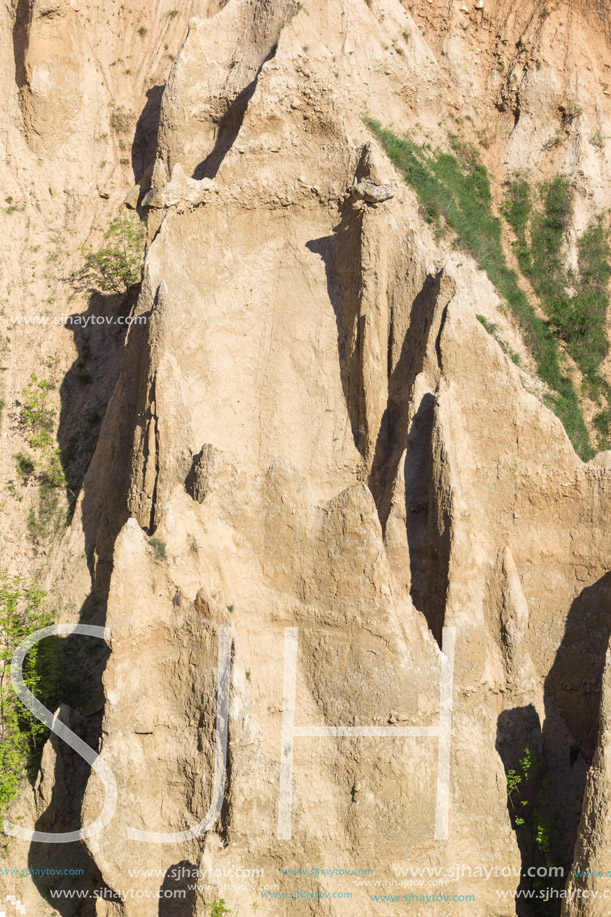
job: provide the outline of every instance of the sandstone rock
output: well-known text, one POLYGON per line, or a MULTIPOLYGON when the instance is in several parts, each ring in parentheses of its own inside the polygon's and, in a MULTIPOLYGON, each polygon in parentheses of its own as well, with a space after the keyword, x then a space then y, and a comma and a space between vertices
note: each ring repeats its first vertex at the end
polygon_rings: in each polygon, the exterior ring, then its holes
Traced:
POLYGON ((140 196, 140 188, 138 185, 134 185, 130 190, 124 200, 124 204, 127 208, 132 209, 137 209, 138 204, 140 196))
POLYGON ((377 204, 388 200, 394 197, 394 192, 389 185, 379 185, 367 179, 363 179, 354 183, 353 188, 353 194, 357 199, 362 200, 369 204, 377 204))
POLYGON ((205 178, 198 180, 187 178, 179 162, 173 168, 171 180, 161 188, 154 188, 146 194, 142 202, 143 206, 153 209, 161 209, 176 208, 180 213, 187 208, 196 207, 209 201, 217 191, 211 179, 205 178))
MULTIPOLYGON (((69 529, 36 559, 25 553, 26 513, 13 509, 1 545, 16 569, 45 560, 44 581, 61 618, 103 617, 112 634, 103 676, 104 716, 60 712, 102 755, 118 778, 119 806, 109 829, 74 846, 89 887, 131 888, 134 868, 149 871, 138 887, 156 899, 176 864, 233 870, 253 861, 288 894, 296 885, 278 865, 330 865, 324 858, 374 869, 374 880, 393 878, 396 866, 530 865, 511 823, 505 775, 528 746, 547 773, 563 862, 602 870, 609 852, 607 740, 610 543, 611 452, 582 464, 531 372, 528 351, 489 281, 468 256, 433 236, 415 197, 359 116, 367 110, 400 135, 409 130, 449 150, 446 101, 454 99, 469 143, 491 125, 495 139, 485 155, 496 205, 507 167, 540 169, 542 141, 553 134, 568 74, 591 58, 602 73, 608 53, 598 17, 580 3, 563 28, 564 5, 541 18, 533 2, 490 6, 491 35, 478 31, 479 62, 460 31, 435 22, 426 3, 408 12, 398 2, 334 4, 211 0, 200 4, 171 70, 146 71, 146 60, 159 62, 159 21, 182 42, 188 11, 180 5, 175 24, 157 4, 135 6, 156 25, 135 40, 138 78, 113 67, 127 37, 106 8, 76 17, 77 3, 46 2, 4 8, 2 87, 8 130, 2 176, 29 213, 6 215, 20 252, 64 226, 64 248, 88 239, 106 206, 81 189, 109 188, 127 150, 141 149, 133 206, 150 170, 148 245, 140 298, 116 375, 103 376, 102 395, 113 393, 69 529), (291 837, 277 839, 286 701, 284 655, 296 630, 295 725, 388 727, 383 736, 295 736, 291 837), (201 822, 210 808, 216 760, 219 629, 232 627, 225 799, 220 815, 201 836, 144 844, 133 830, 177 834, 201 822), (402 736, 402 727, 431 727, 450 711, 439 680, 450 659, 443 628, 456 628, 447 836, 435 836, 439 747, 437 735, 402 736), (124 96, 140 133, 102 138, 112 97, 124 96), (523 360, 519 370, 475 316, 497 323, 523 360), (496 34, 507 47, 507 71, 501 78, 492 63, 496 34), (528 57, 542 41, 548 52, 540 73, 528 57), (15 73, 22 48, 22 93, 15 92, 15 73), (392 45, 407 33, 408 51, 397 55, 392 45), (109 34, 92 55, 91 33, 109 34), (163 95, 145 96, 141 86, 163 86, 163 95)), ((100 780, 53 738, 44 748, 40 780, 13 805, 24 825, 91 822, 104 804, 100 780)), ((607 161, 577 134, 560 152, 563 172, 581 181, 573 238, 611 200, 607 161)), ((447 917, 515 917, 515 873, 482 882, 461 878, 448 889, 478 900, 453 902, 447 917)), ((290 913, 374 917, 381 905, 352 884, 353 898, 290 901, 290 913)), ((61 442, 80 441, 89 401, 69 375, 61 386, 61 442), (81 426, 66 424, 76 402, 81 426)), ((213 899, 224 896, 234 914, 247 912, 256 893, 200 888, 179 904, 181 917, 204 917, 213 899)), ((611 132, 597 84, 580 83, 581 130, 611 132)), ((16 346, 2 398, 17 400, 40 356, 28 338, 29 361, 16 346)), ((58 864, 65 853, 14 840, 5 855, 10 866, 58 864)), ((151 917, 150 898, 95 903, 103 917, 151 917)), ((12 476, 21 433, 3 419, 4 468, 12 476)), ((307 876, 301 887, 313 896, 346 889, 325 876, 307 876)), ((27 309, 27 289, 18 283, 25 258, 12 255, 2 265, 27 309)), ((33 881, 24 878, 28 911, 45 917, 49 909, 33 881)), ((55 338, 67 368, 75 361, 71 346, 55 338)), ((101 376, 111 348, 107 337, 95 364, 101 376)), ((14 877, 4 875, 1 896, 16 892, 14 877)), ((583 898, 574 913, 595 913, 583 898)))

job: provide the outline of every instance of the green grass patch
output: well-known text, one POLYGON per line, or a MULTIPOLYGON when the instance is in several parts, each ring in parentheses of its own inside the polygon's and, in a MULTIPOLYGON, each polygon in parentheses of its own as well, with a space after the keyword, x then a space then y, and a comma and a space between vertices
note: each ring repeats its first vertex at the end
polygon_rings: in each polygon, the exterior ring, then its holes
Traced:
POLYGON ((514 248, 522 273, 528 278, 549 318, 552 329, 563 342, 583 374, 584 392, 604 407, 595 421, 600 447, 609 446, 611 398, 611 387, 599 374, 600 365, 610 351, 606 328, 606 316, 609 302, 608 287, 611 269, 608 232, 600 216, 593 218, 577 242, 578 270, 567 267, 565 254, 566 238, 573 210, 573 190, 566 176, 559 176, 534 190, 522 175, 507 182, 507 202, 505 213, 516 237, 514 248))
MULTIPOLYGON (((454 153, 422 148, 408 138, 400 138, 369 117, 364 121, 383 145, 389 157, 417 193, 422 213, 438 234, 449 228, 455 235, 455 245, 469 253, 486 273, 500 295, 508 304, 520 324, 525 342, 533 355, 539 376, 553 391, 548 405, 562 421, 577 453, 585 460, 591 458, 594 453, 574 386, 562 367, 558 343, 550 325, 539 317, 518 282, 517 276, 507 264, 502 245, 502 221, 493 214, 490 185, 486 168, 479 162, 475 148, 454 140, 454 153)), ((525 212, 526 202, 520 199, 516 204, 520 220, 528 222, 525 212)))

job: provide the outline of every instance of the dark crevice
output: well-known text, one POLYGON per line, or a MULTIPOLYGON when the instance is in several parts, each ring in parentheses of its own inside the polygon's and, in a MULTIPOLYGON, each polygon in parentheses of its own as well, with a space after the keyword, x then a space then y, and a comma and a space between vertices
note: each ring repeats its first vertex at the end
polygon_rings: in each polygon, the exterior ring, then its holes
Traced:
POLYGON ((27 52, 29 36, 29 30, 31 15, 31 4, 32 0, 18 0, 17 4, 13 29, 13 47, 15 70, 15 82, 19 89, 23 88, 26 78, 26 72, 25 61, 27 52))
MULTIPOLYGON (((61 705, 60 718, 77 736, 96 752, 100 751, 104 700, 102 678, 110 651, 103 640, 79 635, 74 635, 58 641, 57 659, 60 673, 58 696, 53 706, 61 705)), ((104 887, 104 882, 84 843, 79 841, 66 844, 29 844, 28 863, 34 883, 42 897, 63 917, 74 917, 74 904, 69 898, 51 897, 50 891, 88 890, 89 896, 79 904, 79 917, 95 917, 95 900, 92 894, 93 889, 104 887), (77 878, 60 876, 68 861, 71 868, 82 869, 82 874, 77 878), (45 870, 56 870, 58 875, 45 874, 45 870)), ((51 797, 45 810, 33 826, 36 830, 56 833, 79 830, 83 827, 82 806, 91 770, 89 764, 53 733, 47 741, 51 743, 56 754, 51 797)), ((101 626, 105 619, 105 608, 90 595, 81 609, 81 622, 101 626)))
POLYGON ((259 77, 264 65, 276 55, 277 46, 275 44, 261 65, 252 81, 232 100, 216 125, 216 137, 213 149, 196 168, 193 174, 193 178, 199 180, 206 178, 214 179, 226 155, 233 145, 240 131, 250 101, 255 93, 259 77))
POLYGON ((363 214, 347 205, 342 209, 340 222, 334 229, 333 234, 309 241, 305 247, 322 257, 325 267, 328 295, 335 313, 340 373, 343 391, 356 448, 363 454, 365 447, 364 432, 361 428, 361 405, 363 401, 361 363, 361 330, 359 320, 361 296, 361 242, 363 214))
MULTIPOLYGON (((537 714, 532 705, 504 711, 498 719, 497 748, 507 773, 512 769, 520 773, 520 759, 528 748, 533 759, 533 779, 522 782, 508 805, 521 854, 523 875, 519 889, 532 890, 536 880, 526 877, 527 868, 533 866, 561 866, 568 877, 573 862, 587 776, 598 740, 601 691, 606 652, 611 632, 611 572, 584 589, 572 603, 567 616, 564 635, 544 685, 545 720, 542 729, 537 714), (547 843, 542 846, 536 839, 541 828, 547 843), (516 815, 525 819, 523 824, 515 824, 516 815)), ((557 916, 560 912, 560 899, 536 903, 531 900, 516 901, 518 917, 557 916)), ((548 876, 542 881, 545 887, 554 885, 553 880, 548 876)))
MULTIPOLYGON (((507 798, 507 805, 512 826, 516 825, 516 818, 523 822, 514 828, 519 849, 522 868, 518 889, 522 894, 516 901, 516 917, 537 917, 536 903, 529 897, 534 891, 532 878, 527 876, 528 868, 534 866, 546 866, 543 856, 539 855, 536 842, 536 823, 542 816, 539 810, 539 800, 542 795, 547 767, 545 763, 541 727, 539 716, 533 705, 503 711, 499 716, 497 726, 496 749, 503 763, 506 775, 517 774, 521 781, 507 798), (527 749, 533 762, 526 780, 521 764, 527 749)), ((557 917, 559 910, 558 903, 552 900, 541 903, 550 917, 557 917)), ((546 876, 545 885, 552 885, 552 879, 546 876)))
POLYGON ((161 84, 153 87, 146 92, 147 101, 139 117, 133 139, 131 151, 131 161, 135 182, 140 186, 140 199, 150 190, 152 174, 157 150, 161 108, 162 101, 165 85, 161 84))
POLYGON ((449 561, 451 542, 451 530, 450 507, 445 503, 448 499, 440 481, 435 479, 435 458, 433 454, 436 400, 433 394, 429 393, 424 395, 411 425, 407 442, 405 466, 406 531, 410 560, 411 578, 411 596, 416 608, 424 614, 433 635, 441 647, 449 574, 449 561))
POLYGON ((158 917, 186 917, 192 913, 195 899, 195 891, 198 874, 198 866, 187 860, 182 860, 167 869, 160 891, 160 898, 158 912, 158 917))
MULTIPOLYGON (((376 504, 381 524, 384 532, 390 511, 392 494, 400 460, 406 448, 408 435, 408 418, 415 379, 422 368, 435 315, 444 271, 440 271, 435 275, 427 275, 423 285, 413 302, 410 314, 410 326, 403 342, 401 353, 389 378, 387 407, 384 413, 376 442, 374 457, 368 483, 376 504)), ((389 349, 388 367, 392 367, 392 353, 389 349)))
POLYGON ((97 444, 106 407, 119 377, 124 350, 127 325, 115 323, 115 319, 129 315, 138 291, 134 289, 129 296, 107 295, 95 292, 90 295, 88 308, 85 312, 71 315, 65 326, 73 332, 73 338, 77 351, 77 357, 63 379, 60 389, 61 404, 58 436, 62 465, 70 493, 75 496, 80 490, 97 444), (96 317, 104 318, 104 323, 92 323, 96 317))

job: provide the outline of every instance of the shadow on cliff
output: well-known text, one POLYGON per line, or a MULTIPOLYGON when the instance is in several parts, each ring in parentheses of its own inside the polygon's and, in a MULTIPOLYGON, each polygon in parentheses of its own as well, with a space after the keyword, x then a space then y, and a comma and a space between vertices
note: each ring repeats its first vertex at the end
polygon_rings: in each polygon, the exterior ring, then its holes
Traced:
POLYGON ((363 456, 365 433, 360 424, 363 395, 360 351, 361 347, 362 323, 360 315, 362 212, 353 210, 349 203, 342 208, 340 223, 334 227, 334 233, 305 243, 308 250, 320 256, 324 263, 328 295, 335 314, 337 329, 337 341, 341 381, 355 446, 363 456))
POLYGON ((195 897, 195 886, 197 882, 198 870, 196 865, 185 859, 167 869, 160 890, 160 898, 158 912, 158 917, 185 917, 192 913, 195 897))
MULTIPOLYGON (((595 751, 598 735, 599 709, 606 652, 611 632, 611 572, 577 595, 570 608, 563 637, 544 685, 545 721, 541 730, 538 715, 532 705, 505 711, 499 716, 496 746, 508 776, 511 769, 522 779, 507 803, 521 854, 523 870, 531 866, 562 866, 565 879, 571 867, 580 819, 587 773, 595 751), (531 759, 529 779, 525 779, 523 763, 527 748, 531 759), (515 817, 524 817, 525 824, 516 826, 515 817)), ((517 905, 518 917, 530 917, 541 914, 556 915, 560 913, 560 899, 540 900, 539 907, 523 898, 517 905)), ((520 889, 563 887, 549 878, 534 880, 523 876, 520 889)))
POLYGON ((62 465, 71 496, 76 496, 80 490, 98 441, 102 420, 109 400, 119 377, 128 325, 124 324, 134 303, 135 293, 130 296, 108 295, 92 292, 85 312, 68 315, 65 327, 72 333, 77 356, 61 383, 60 390, 61 403, 58 436, 62 465))
MULTIPOLYGON (((77 356, 61 383, 58 446, 72 512, 79 512, 92 590, 80 609, 80 622, 104 627, 114 543, 127 518, 132 448, 143 362, 147 347, 147 315, 143 324, 131 324, 125 320, 132 312, 141 289, 138 283, 125 296, 90 292, 86 311, 71 316, 65 327, 72 332, 77 356), (76 502, 82 491, 82 503, 76 502)), ((104 701, 102 678, 110 650, 101 639, 75 635, 58 641, 61 682, 56 705, 65 704, 61 717, 85 743, 95 750, 100 750, 104 701)), ((82 869, 82 877, 32 877, 40 892, 62 917, 95 917, 95 898, 81 899, 77 909, 69 899, 50 898, 49 889, 104 889, 104 881, 83 842, 64 844, 30 844, 27 862, 32 869, 82 869)), ((91 772, 89 765, 67 745, 52 737, 56 751, 54 776, 46 775, 45 784, 51 798, 42 797, 47 807, 34 826, 37 830, 61 832, 82 828, 81 810, 91 772)), ((132 162, 137 179, 151 171, 155 150, 163 86, 156 86, 147 92, 147 103, 139 119, 132 146, 132 162)), ((108 901, 118 896, 106 888, 108 901)))
MULTIPOLYGON (((61 686, 57 704, 61 703, 60 720, 90 747, 99 752, 102 725, 103 703, 101 677, 109 652, 104 642, 96 638, 75 635, 57 641, 62 674, 61 686)), ((60 844, 30 843, 28 854, 28 866, 32 872, 32 879, 40 894, 60 917, 95 917, 96 909, 92 890, 104 887, 104 883, 84 843, 78 841, 60 844), (50 891, 56 892, 77 890, 90 892, 90 899, 81 899, 77 910, 69 897, 51 897, 50 891), (45 870, 56 870, 56 875, 45 875, 45 870), (72 876, 62 875, 65 870, 73 870, 72 876)), ((81 811, 85 792, 91 771, 89 765, 73 749, 53 735, 48 740, 55 752, 53 774, 40 770, 37 780, 43 780, 37 787, 37 796, 41 796, 47 804, 45 810, 32 827, 39 831, 58 833, 80 830, 83 826, 81 811)), ((99 610, 89 607, 85 617, 88 623, 99 623, 99 610)))
MULTIPOLYGON (((80 610, 80 622, 104 627, 114 542, 128 515, 128 496, 134 428, 142 358, 146 348, 147 324, 130 325, 130 339, 125 343, 128 326, 115 320, 130 313, 139 291, 135 287, 127 297, 90 295, 88 309, 66 326, 73 332, 78 355, 60 386, 61 405, 58 435, 62 462, 70 493, 76 497, 82 488, 83 498, 76 508, 85 538, 85 548, 92 584, 91 591, 80 610), (104 322, 84 324, 89 316, 103 318, 104 322), (114 410, 109 410, 109 402, 116 404, 114 410)), ((58 641, 61 684, 56 704, 65 704, 61 719, 70 718, 70 727, 88 745, 98 751, 101 743, 104 696, 102 678, 110 651, 103 640, 76 635, 58 641)), ((49 889, 101 889, 105 885, 84 843, 57 844, 30 844, 28 863, 32 870, 82 868, 82 878, 33 877, 36 886, 62 917, 95 917, 95 899, 81 901, 77 912, 69 899, 49 898, 49 889)), ((52 789, 46 808, 35 826, 37 830, 60 832, 82 828, 81 809, 91 772, 89 765, 66 744, 56 742, 55 778, 44 783, 52 789)), ((116 898, 114 891, 106 889, 108 900, 116 898)))
POLYGON ((131 148, 131 163, 134 176, 134 181, 139 187, 138 200, 136 205, 139 212, 142 216, 143 212, 139 205, 142 199, 150 189, 158 142, 158 137, 162 102, 165 84, 160 84, 149 89, 146 94, 147 101, 138 119, 131 148))
MULTIPOLYGON (((412 574, 412 598, 418 610, 423 612, 436 639, 441 647, 450 550, 450 526, 442 507, 438 506, 432 479, 432 441, 435 401, 433 394, 425 394, 411 423, 408 419, 416 376, 422 371, 435 321, 439 320, 442 329, 444 312, 440 312, 443 271, 425 276, 422 286, 411 304, 409 326, 398 358, 389 374, 387 403, 376 438, 367 482, 375 501, 381 526, 385 530, 400 462, 405 454, 406 524, 412 574), (436 531, 430 520, 440 514, 444 517, 444 529, 436 531)), ((355 210, 348 200, 343 206, 340 221, 331 235, 308 241, 306 248, 322 257, 325 267, 328 296, 335 312, 340 377, 354 442, 363 459, 369 460, 370 448, 369 437, 376 432, 367 430, 362 350, 365 318, 360 313, 361 304, 363 211, 355 210)), ((434 343, 437 347, 440 330, 434 343)))
POLYGON ((226 155, 232 147, 241 129, 248 106, 257 88, 258 80, 264 65, 269 61, 274 58, 277 50, 277 43, 272 48, 260 65, 252 81, 241 90, 229 103, 225 111, 215 125, 216 131, 216 137, 213 148, 209 153, 195 169, 192 177, 197 180, 205 178, 214 179, 226 155))
MULTIPOLYGON (((117 320, 130 314, 139 290, 135 288, 126 297, 91 294, 86 312, 73 315, 66 327, 73 332, 78 355, 60 386, 61 407, 58 437, 64 474, 74 501, 82 488, 83 500, 77 507, 85 538, 85 549, 92 582, 91 592, 81 608, 79 618, 85 624, 106 625, 106 603, 112 568, 112 551, 115 540, 126 519, 135 401, 142 353, 145 348, 146 325, 130 325, 132 342, 125 343, 128 325, 117 320), (115 389, 120 389, 121 404, 103 433, 102 426, 115 389), (120 383, 121 372, 131 355, 131 373, 120 383), (95 316, 100 322, 85 322, 95 316)), ((59 641, 60 688, 55 706, 65 704, 61 717, 88 746, 100 750, 104 697, 102 678, 110 651, 103 640, 74 635, 59 641)), ((69 899, 49 898, 49 890, 104 888, 103 881, 83 842, 57 845, 31 843, 27 862, 32 870, 75 868, 84 870, 80 878, 32 876, 41 893, 62 917, 95 917, 95 899, 80 901, 78 913, 69 899)), ((38 830, 60 832, 82 828, 81 809, 91 772, 89 765, 70 747, 54 739, 56 752, 54 780, 46 775, 45 785, 52 787, 46 808, 34 827, 38 830)), ((116 896, 107 888, 108 901, 116 896)))
MULTIPOLYGON (((390 512, 392 493, 400 461, 408 443, 408 420, 415 379, 422 369, 426 354, 429 336, 434 319, 441 288, 443 273, 442 269, 436 274, 427 274, 411 306, 408 332, 404 338, 400 354, 389 376, 387 406, 384 412, 376 442, 369 485, 377 505, 381 523, 384 530, 390 512)), ((431 413, 426 406, 432 409, 435 400, 427 398, 418 412, 422 415, 431 413)), ((424 479, 420 485, 426 486, 424 479)))
POLYGON ((25 60, 27 51, 29 36, 29 27, 31 0, 18 0, 12 34, 15 72, 15 81, 18 88, 21 89, 25 82, 25 60))

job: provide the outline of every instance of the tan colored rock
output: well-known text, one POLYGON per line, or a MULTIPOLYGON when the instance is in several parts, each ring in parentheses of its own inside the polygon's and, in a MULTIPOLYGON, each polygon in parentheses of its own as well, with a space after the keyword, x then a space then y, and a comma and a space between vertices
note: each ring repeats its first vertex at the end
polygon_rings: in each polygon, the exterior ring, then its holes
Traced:
MULTIPOLYGON (((542 142, 553 132, 559 101, 587 55, 602 63, 607 51, 583 9, 562 26, 563 5, 542 22, 531 4, 496 4, 487 11, 492 32, 462 35, 432 25, 426 4, 426 37, 398 1, 291 4, 230 1, 179 7, 178 21, 193 17, 164 91, 149 194, 149 245, 137 314, 148 321, 129 328, 120 372, 102 379, 111 399, 70 528, 50 554, 45 576, 63 619, 95 613, 111 628, 111 652, 104 671, 105 714, 60 711, 97 746, 117 777, 120 804, 109 828, 80 847, 88 887, 130 888, 138 867, 163 873, 138 878, 139 888, 156 896, 175 863, 231 870, 253 862, 285 892, 296 884, 278 870, 288 864, 371 866, 380 882, 395 878, 395 866, 522 865, 507 803, 506 771, 527 746, 548 769, 559 820, 562 863, 576 854, 588 863, 603 864, 607 849, 605 761, 606 675, 599 730, 599 699, 608 629, 610 454, 582 464, 557 419, 529 389, 545 395, 526 362, 519 371, 475 318, 481 313, 522 346, 490 283, 468 257, 432 237, 413 194, 361 121, 367 111, 400 134, 419 125, 433 144, 447 145, 448 98, 474 119, 463 130, 499 127, 486 161, 496 183, 506 175, 500 164, 540 166, 542 142), (434 838, 438 741, 433 737, 295 737, 291 839, 277 838, 282 739, 285 628, 298 628, 296 725, 430 726, 439 722, 443 627, 456 627, 448 838, 434 838), (209 809, 215 769, 217 658, 220 628, 232 627, 227 787, 220 817, 202 838, 149 846, 127 831, 179 832, 199 823, 209 809), (497 32, 512 56, 506 74, 474 62, 471 40, 492 53, 497 32), (528 57, 545 41, 551 63, 537 71, 528 57), (385 206, 350 206, 354 180, 363 200, 385 206), (408 52, 399 55, 393 44, 409 29, 408 52)), ((25 25, 23 105, 27 143, 15 126, 5 148, 18 150, 7 167, 31 223, 15 224, 19 250, 28 251, 41 214, 52 216, 74 253, 111 214, 91 207, 92 189, 109 186, 136 140, 109 116, 117 98, 144 123, 148 96, 166 31, 178 26, 157 3, 137 9, 155 32, 149 40, 113 22, 99 60, 89 61, 82 7, 48 0, 25 25), (124 39, 147 75, 133 91, 116 65, 124 39), (53 200, 28 204, 29 182, 42 174, 53 200)), ((94 819, 104 800, 99 780, 54 740, 45 746, 40 779, 15 805, 24 823, 94 819)), ((605 156, 577 140, 595 123, 604 134, 609 118, 589 80, 578 130, 562 165, 593 194, 579 196, 578 223, 611 199, 605 156)), ((367 916, 381 912, 364 888, 324 876, 304 877, 303 893, 353 892, 352 900, 291 900, 290 913, 367 916)), ((478 900, 453 903, 448 917, 515 915, 515 902, 496 893, 517 887, 517 879, 496 876, 485 882, 464 877, 443 887, 478 900)), ((201 888, 185 901, 184 917, 198 917, 220 896, 237 915, 257 896, 239 889, 201 888)), ((121 906, 98 900, 96 910, 105 917, 151 917, 150 901, 129 897, 121 906)), ((26 367, 11 356, 10 399, 16 400, 40 354, 32 345, 26 367)), ((3 106, 17 124, 11 52, 2 56, 3 106)), ((4 421, 8 442, 3 472, 13 475, 18 433, 4 421)), ((24 883, 28 909, 47 917, 47 904, 31 882, 24 883)), ((6 862, 27 863, 31 846, 15 839, 6 862)), ((64 414, 74 397, 68 380, 61 388, 64 414)), ((12 281, 27 259, 6 259, 12 281)), ((24 509, 9 517, 19 533, 26 527, 24 509)), ((11 564, 33 562, 10 546, 11 564)), ((5 9, 2 36, 14 34, 5 9)), ((17 884, 3 876, 3 894, 17 884)))

